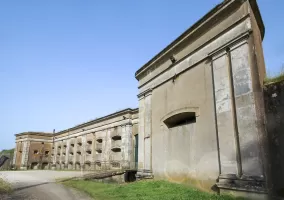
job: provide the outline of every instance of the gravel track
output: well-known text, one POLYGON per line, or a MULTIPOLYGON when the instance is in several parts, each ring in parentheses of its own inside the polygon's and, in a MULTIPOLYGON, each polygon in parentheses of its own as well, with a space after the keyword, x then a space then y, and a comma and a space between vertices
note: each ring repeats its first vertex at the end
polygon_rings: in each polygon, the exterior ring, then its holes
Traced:
POLYGON ((86 195, 75 190, 64 186, 55 182, 56 179, 73 177, 76 176, 81 176, 88 172, 68 171, 62 171, 40 170, 34 171, 0 171, 0 177, 11 184, 13 189, 13 193, 8 195, 4 195, 0 196, 0 200, 91 200, 91 198, 86 195))

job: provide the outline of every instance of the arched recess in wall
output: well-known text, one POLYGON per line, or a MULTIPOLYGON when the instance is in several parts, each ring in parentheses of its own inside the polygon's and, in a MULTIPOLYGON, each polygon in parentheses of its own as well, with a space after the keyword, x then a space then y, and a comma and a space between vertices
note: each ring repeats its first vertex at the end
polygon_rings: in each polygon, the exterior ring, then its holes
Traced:
POLYGON ((165 115, 161 120, 161 124, 165 124, 168 128, 171 128, 185 124, 192 123, 196 123, 197 117, 200 115, 198 107, 185 107, 187 108, 183 108, 172 111, 165 115))

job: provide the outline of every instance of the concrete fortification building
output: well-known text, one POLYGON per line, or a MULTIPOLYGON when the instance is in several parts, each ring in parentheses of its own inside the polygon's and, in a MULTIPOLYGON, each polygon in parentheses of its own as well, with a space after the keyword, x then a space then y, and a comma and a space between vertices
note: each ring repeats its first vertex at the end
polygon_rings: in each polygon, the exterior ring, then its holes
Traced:
POLYGON ((137 178, 150 177, 184 183, 192 183, 208 190, 217 189, 222 192, 233 191, 239 194, 252 194, 258 198, 266 195, 269 182, 269 170, 267 166, 267 152, 264 108, 262 90, 263 81, 265 76, 265 69, 262 45, 262 40, 264 36, 264 25, 257 4, 255 0, 227 0, 219 4, 136 72, 135 76, 139 82, 139 109, 127 109, 80 125, 54 134, 26 132, 16 135, 16 143, 14 163, 19 168, 28 168, 71 169, 112 169, 116 168, 137 169, 137 178))
POLYGON ((14 161, 16 168, 23 169, 75 169, 79 170, 83 169, 88 170, 113 169, 124 169, 135 168, 135 149, 132 144, 135 143, 135 137, 138 133, 138 109, 126 109, 107 116, 90 121, 54 134, 49 133, 31 132, 25 132, 16 135, 16 145, 14 155, 14 161))

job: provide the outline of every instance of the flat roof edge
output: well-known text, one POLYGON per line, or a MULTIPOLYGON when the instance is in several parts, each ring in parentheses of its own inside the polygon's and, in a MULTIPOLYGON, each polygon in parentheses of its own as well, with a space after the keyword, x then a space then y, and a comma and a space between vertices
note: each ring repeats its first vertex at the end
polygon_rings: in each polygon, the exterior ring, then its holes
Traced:
POLYGON ((59 135, 67 132, 72 130, 76 130, 76 129, 90 125, 95 123, 100 122, 104 120, 106 120, 117 116, 123 114, 131 113, 132 114, 139 111, 139 108, 133 108, 135 109, 130 108, 126 108, 126 109, 121 110, 110 114, 93 120, 86 122, 70 128, 68 129, 63 130, 56 133, 53 135, 59 135))
POLYGON ((16 134, 15 133, 16 138, 18 136, 27 135, 31 135, 46 136, 50 136, 54 135, 51 133, 41 132, 27 131, 29 132, 24 132, 16 134))
MULTIPOLYGON (((143 72, 145 70, 152 66, 152 64, 159 60, 163 58, 166 53, 174 49, 177 44, 183 40, 191 33, 195 30, 207 20, 211 17, 213 16, 220 10, 229 4, 240 1, 241 4, 241 0, 224 0, 224 1, 217 5, 212 9, 208 12, 195 23, 191 26, 173 41, 151 59, 145 64, 135 72, 135 78, 139 81, 139 77, 143 72)), ((256 0, 243 0, 242 2, 248 1, 250 4, 254 13, 259 27, 261 32, 262 40, 264 37, 265 29, 263 21, 260 12, 259 8, 257 4, 256 0)))

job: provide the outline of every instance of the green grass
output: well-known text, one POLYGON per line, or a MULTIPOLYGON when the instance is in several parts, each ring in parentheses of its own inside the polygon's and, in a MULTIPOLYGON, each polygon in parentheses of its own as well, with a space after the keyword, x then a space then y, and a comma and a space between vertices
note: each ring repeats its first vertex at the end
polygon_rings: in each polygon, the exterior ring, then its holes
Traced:
POLYGON ((111 184, 95 182, 92 181, 75 180, 61 183, 67 186, 72 187, 85 192, 95 199, 98 200, 192 200, 230 200, 243 199, 241 198, 236 198, 229 196, 220 196, 216 194, 212 194, 199 191, 199 190, 182 185, 168 182, 164 181, 142 181, 126 184, 111 184))
POLYGON ((8 193, 12 191, 10 184, 6 182, 2 179, 0 177, 0 194, 8 193))
POLYGON ((281 70, 275 74, 273 75, 268 75, 271 73, 268 73, 268 74, 264 81, 265 84, 268 84, 277 82, 284 81, 284 65, 281 70))
POLYGON ((278 82, 284 81, 284 73, 273 77, 266 77, 265 80, 265 84, 268 84, 278 82))

